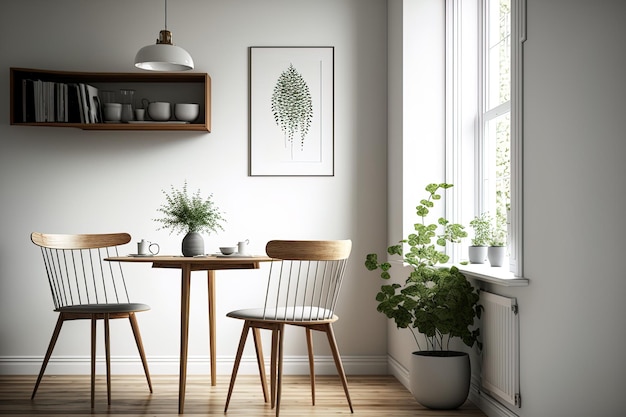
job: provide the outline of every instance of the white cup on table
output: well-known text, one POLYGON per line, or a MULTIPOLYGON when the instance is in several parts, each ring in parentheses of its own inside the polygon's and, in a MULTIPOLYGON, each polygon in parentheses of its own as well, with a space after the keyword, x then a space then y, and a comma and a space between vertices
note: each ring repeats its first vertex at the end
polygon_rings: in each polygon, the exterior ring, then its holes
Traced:
POLYGON ((247 255, 247 247, 249 243, 249 240, 247 239, 244 241, 242 241, 238 242, 238 254, 241 255, 247 255))

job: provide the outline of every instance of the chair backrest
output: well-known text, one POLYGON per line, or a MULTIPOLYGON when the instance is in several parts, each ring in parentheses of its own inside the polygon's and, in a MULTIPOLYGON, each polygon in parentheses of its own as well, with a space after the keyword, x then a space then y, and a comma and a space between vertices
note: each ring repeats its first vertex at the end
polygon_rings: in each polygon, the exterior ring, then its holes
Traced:
POLYGON ((30 235, 33 243, 41 248, 45 267, 54 302, 55 310, 63 307, 90 304, 114 304, 130 302, 122 269, 120 263, 104 261, 105 257, 118 256, 118 246, 130 242, 131 236, 126 233, 98 234, 47 234, 35 232, 30 235))
POLYGON ((264 319, 282 319, 296 321, 325 320, 332 319, 352 245, 351 240, 314 241, 310 240, 272 240, 266 246, 266 252, 268 256, 277 260, 271 263, 264 310, 264 319))

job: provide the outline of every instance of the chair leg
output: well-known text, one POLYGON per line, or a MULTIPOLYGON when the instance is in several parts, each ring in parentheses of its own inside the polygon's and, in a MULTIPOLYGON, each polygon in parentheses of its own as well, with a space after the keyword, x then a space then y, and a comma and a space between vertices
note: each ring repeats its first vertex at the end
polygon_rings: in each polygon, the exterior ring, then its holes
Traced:
POLYGON ((344 390, 351 411, 353 414, 353 409, 351 400, 348 389, 346 376, 344 370, 334 335, 331 323, 324 326, 324 330, 327 336, 337 370, 339 374, 344 390))
POLYGON ((257 360, 264 398, 264 400, 267 404, 268 400, 267 381, 264 362, 260 331, 257 327, 253 327, 253 336, 255 347, 256 352, 257 360))
POLYGON ((313 346, 312 333, 310 328, 306 326, 306 333, 308 353, 310 373, 310 378, 312 401, 312 405, 315 406, 315 370, 314 361, 313 346))
POLYGON ((232 373, 229 387, 226 401, 224 411, 226 413, 230 401, 234 386, 238 370, 242 356, 245 344, 250 326, 250 323, 246 320, 243 328, 236 356, 232 373))
POLYGON ((270 363, 271 397, 271 408, 273 409, 276 405, 276 393, 277 371, 278 345, 279 347, 279 327, 274 327, 272 330, 272 342, 270 363))
POLYGON ((107 404, 111 406, 111 371, 110 348, 110 320, 109 314, 104 313, 105 347, 106 369, 107 396, 107 404))
POLYGON ((52 353, 61 330, 64 320, 64 314, 60 313, 54 330, 47 350, 35 385, 31 396, 31 400, 34 399, 48 363, 52 353))
POLYGON ((282 388, 283 360, 283 353, 284 331, 284 324, 279 324, 278 327, 279 338, 278 345, 278 373, 276 399, 276 417, 279 417, 281 396, 282 388))
POLYGON ((131 312, 129 315, 129 319, 134 336, 136 343, 141 359, 144 371, 147 381, 149 387, 150 393, 153 393, 153 390, 147 361, 144 349, 140 332, 135 313, 131 312))
POLYGON ((95 397, 95 372, 96 368, 95 364, 96 352, 96 324, 97 320, 95 315, 92 315, 91 320, 91 408, 94 409, 95 397))

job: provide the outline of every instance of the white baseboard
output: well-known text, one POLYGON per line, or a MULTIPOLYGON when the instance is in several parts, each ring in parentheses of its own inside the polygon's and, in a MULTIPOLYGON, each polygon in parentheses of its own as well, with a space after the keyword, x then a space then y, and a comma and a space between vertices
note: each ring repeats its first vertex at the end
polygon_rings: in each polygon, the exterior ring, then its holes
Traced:
POLYGON ((409 374, 409 370, 402 365, 392 357, 388 355, 389 374, 394 375, 402 385, 408 390, 410 390, 409 374))
POLYGON ((478 384, 472 382, 469 395, 469 399, 489 417, 519 417, 518 415, 491 396, 484 391, 481 391, 478 384))
MULTIPOLYGON (((347 375, 388 375, 387 356, 342 356, 343 367, 347 375)), ((89 356, 67 357, 52 356, 48 364, 45 374, 66 375, 89 374, 90 370, 90 360, 89 356)), ((0 375, 38 375, 43 359, 37 355, 36 357, 0 357, 0 375)), ((147 358, 151 375, 175 375, 179 373, 179 361, 178 356, 155 356, 147 358)), ((111 360, 112 374, 124 375, 144 373, 141 362, 137 356, 127 357, 113 356, 111 360)), ((284 371, 285 375, 309 375, 308 356, 286 356, 283 360, 284 371)), ((208 356, 189 356, 187 370, 188 374, 210 374, 210 364, 208 356)), ((316 375, 332 375, 337 373, 332 356, 315 356, 316 375)), ((258 370, 255 356, 243 356, 239 370, 239 374, 257 374, 258 370)), ((229 356, 225 357, 217 356, 216 369, 217 374, 230 375, 233 367, 234 358, 229 356)), ((105 371, 105 361, 103 356, 98 356, 96 360, 96 372, 102 375, 105 371)), ((269 366, 269 356, 264 360, 269 366)))

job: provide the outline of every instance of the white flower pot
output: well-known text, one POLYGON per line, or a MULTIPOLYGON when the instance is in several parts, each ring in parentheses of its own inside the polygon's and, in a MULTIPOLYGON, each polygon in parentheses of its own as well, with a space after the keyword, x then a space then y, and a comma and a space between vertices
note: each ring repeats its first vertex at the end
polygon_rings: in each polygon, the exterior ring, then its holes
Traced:
POLYGON ((506 257, 506 246, 490 246, 488 249, 488 258, 490 263, 492 267, 499 267, 503 265, 506 257))
POLYGON ((456 409, 466 401, 469 393, 471 372, 469 355, 465 352, 449 351, 420 351, 411 353, 410 388, 413 395, 418 402, 424 406, 433 409, 456 409))
POLYGON ((488 246, 470 246, 468 249, 468 255, 470 263, 475 264, 483 264, 487 260, 488 252, 488 246))

